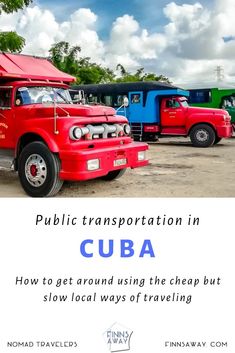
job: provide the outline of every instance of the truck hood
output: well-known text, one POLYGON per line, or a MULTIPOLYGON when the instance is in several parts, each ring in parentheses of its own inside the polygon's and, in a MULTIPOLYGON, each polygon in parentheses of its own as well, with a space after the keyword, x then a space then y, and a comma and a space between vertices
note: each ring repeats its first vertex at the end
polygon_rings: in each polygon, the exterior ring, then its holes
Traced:
POLYGON ((227 111, 222 109, 212 108, 197 107, 193 107, 189 106, 188 108, 188 112, 191 114, 205 114, 220 115, 224 115, 228 116, 229 115, 227 111))
MULTIPOLYGON (((59 117, 63 117, 67 116, 76 117, 80 116, 83 117, 114 116, 115 115, 115 111, 113 108, 105 106, 98 105, 96 106, 85 105, 73 104, 61 104, 56 106, 56 112, 58 116, 59 117)), ((36 104, 31 106, 31 110, 35 111, 35 116, 40 117, 49 117, 54 115, 54 106, 48 106, 36 104)))

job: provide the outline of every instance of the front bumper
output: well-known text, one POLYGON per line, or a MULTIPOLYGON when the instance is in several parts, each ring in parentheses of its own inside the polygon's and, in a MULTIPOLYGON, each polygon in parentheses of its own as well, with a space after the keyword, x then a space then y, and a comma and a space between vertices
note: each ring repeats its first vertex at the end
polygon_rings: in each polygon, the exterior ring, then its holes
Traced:
POLYGON ((223 138, 230 138, 232 136, 233 132, 233 128, 231 124, 227 124, 222 126, 217 126, 216 129, 218 137, 223 138))
POLYGON ((135 168, 145 166, 148 164, 148 160, 138 160, 138 152, 142 151, 146 151, 148 149, 148 145, 144 143, 131 142, 127 144, 108 147, 104 147, 88 149, 75 150, 64 150, 60 151, 59 156, 61 161, 61 165, 60 178, 63 180, 69 180, 73 181, 86 180, 95 178, 107 175, 110 171, 122 169, 127 168, 135 168), (87 162, 94 159, 99 159, 99 169, 95 170, 88 170, 87 166, 87 162), (119 166, 115 167, 113 161, 126 159, 126 164, 119 166))

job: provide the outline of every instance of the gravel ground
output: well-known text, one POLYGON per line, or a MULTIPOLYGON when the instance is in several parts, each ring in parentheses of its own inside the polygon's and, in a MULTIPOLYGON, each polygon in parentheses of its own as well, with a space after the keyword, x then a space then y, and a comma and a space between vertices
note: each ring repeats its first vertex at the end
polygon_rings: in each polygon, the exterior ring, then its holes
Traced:
MULTIPOLYGON (((235 197, 235 137, 222 140, 219 144, 209 148, 198 148, 192 147, 188 139, 180 138, 169 138, 161 139, 160 142, 150 143, 149 148, 148 156, 150 163, 147 167, 132 170, 128 170, 120 179, 109 182, 100 180, 93 180, 75 183, 69 182, 65 182, 63 188, 56 197, 235 197)), ((10 160, 0 156, 0 197, 26 197, 26 196, 20 185, 17 174, 10 169, 10 160)))

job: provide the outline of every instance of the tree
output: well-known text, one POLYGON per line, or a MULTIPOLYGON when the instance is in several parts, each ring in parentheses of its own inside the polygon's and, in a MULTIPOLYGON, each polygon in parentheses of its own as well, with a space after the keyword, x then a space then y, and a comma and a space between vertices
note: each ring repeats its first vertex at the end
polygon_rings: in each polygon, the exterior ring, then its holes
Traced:
POLYGON ((17 52, 21 52, 25 43, 25 42, 24 38, 16 34, 18 33, 15 32, 0 32, 0 50, 3 51, 17 52))
POLYGON ((108 68, 102 67, 102 66, 95 63, 91 63, 89 57, 85 57, 87 58, 82 58, 78 60, 78 78, 77 82, 82 84, 101 83, 106 83, 114 80, 114 74, 112 70, 108 68))
MULTIPOLYGON (((25 44, 25 42, 24 38, 20 36, 15 32, 1 32, 0 30, 0 51, 20 52, 25 44)), ((0 0, 0 15, 4 12, 8 14, 24 8, 24 7, 29 5, 32 1, 33 0, 0 0)))
POLYGON ((143 67, 139 68, 135 73, 131 73, 127 71, 126 70, 121 64, 118 64, 116 68, 116 70, 119 70, 120 72, 120 76, 114 80, 117 82, 129 82, 148 81, 163 81, 169 83, 171 83, 169 79, 163 75, 159 75, 159 76, 154 73, 145 73, 143 67))
POLYGON ((24 7, 29 5, 32 1, 33 0, 0 0, 0 14, 3 12, 7 13, 11 13, 20 9, 23 9, 24 7))
POLYGON ((78 63, 77 62, 77 56, 81 49, 79 46, 76 46, 70 47, 68 42, 62 41, 61 42, 54 44, 49 51, 53 64, 59 69, 68 73, 72 75, 76 75, 78 63))
POLYGON ((89 57, 79 57, 78 55, 81 51, 80 46, 74 46, 70 47, 68 42, 63 41, 53 45, 49 52, 53 63, 57 68, 70 74, 76 77, 76 82, 83 84, 95 83, 106 82, 110 82, 114 77, 112 70, 103 67, 95 63, 91 63, 89 57))
POLYGON ((50 50, 50 58, 55 66, 59 69, 63 71, 76 77, 76 84, 91 84, 115 82, 126 82, 149 81, 160 81, 170 82, 168 78, 162 75, 158 76, 153 73, 145 73, 143 67, 139 68, 135 73, 131 73, 126 70, 121 64, 118 64, 116 69, 120 71, 120 77, 116 77, 114 73, 111 69, 107 68, 95 63, 90 62, 90 57, 80 57, 79 55, 81 52, 81 47, 77 45, 75 46, 70 46, 68 42, 62 41, 53 45, 50 50))

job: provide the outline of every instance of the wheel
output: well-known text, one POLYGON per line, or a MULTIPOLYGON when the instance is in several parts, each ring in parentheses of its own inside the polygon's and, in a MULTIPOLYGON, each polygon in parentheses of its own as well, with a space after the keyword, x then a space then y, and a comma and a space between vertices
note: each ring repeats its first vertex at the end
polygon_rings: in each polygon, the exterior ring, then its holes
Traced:
POLYGON ((193 146, 198 147, 209 147, 214 144, 216 136, 214 129, 208 125, 204 124, 199 124, 195 126, 194 126, 191 131, 190 134, 190 138, 193 145, 193 146))
POLYGON ((220 142, 222 138, 219 138, 217 135, 215 138, 214 145, 219 143, 220 142))
POLYGON ((138 141, 138 142, 142 141, 142 136, 140 135, 132 135, 132 137, 134 141, 138 141))
POLYGON ((155 142, 159 140, 157 139, 159 139, 157 135, 153 134, 145 134, 147 135, 143 135, 143 141, 148 141, 155 142))
POLYGON ((110 172, 106 175, 100 178, 103 180, 109 181, 120 178, 124 173, 125 173, 126 169, 123 169, 119 170, 115 170, 110 172))
POLYGON ((28 195, 33 197, 37 197, 54 196, 61 188, 63 184, 63 181, 59 179, 60 163, 58 156, 50 152, 47 146, 43 142, 37 141, 26 145, 19 156, 18 171, 20 181, 23 188, 28 195))

